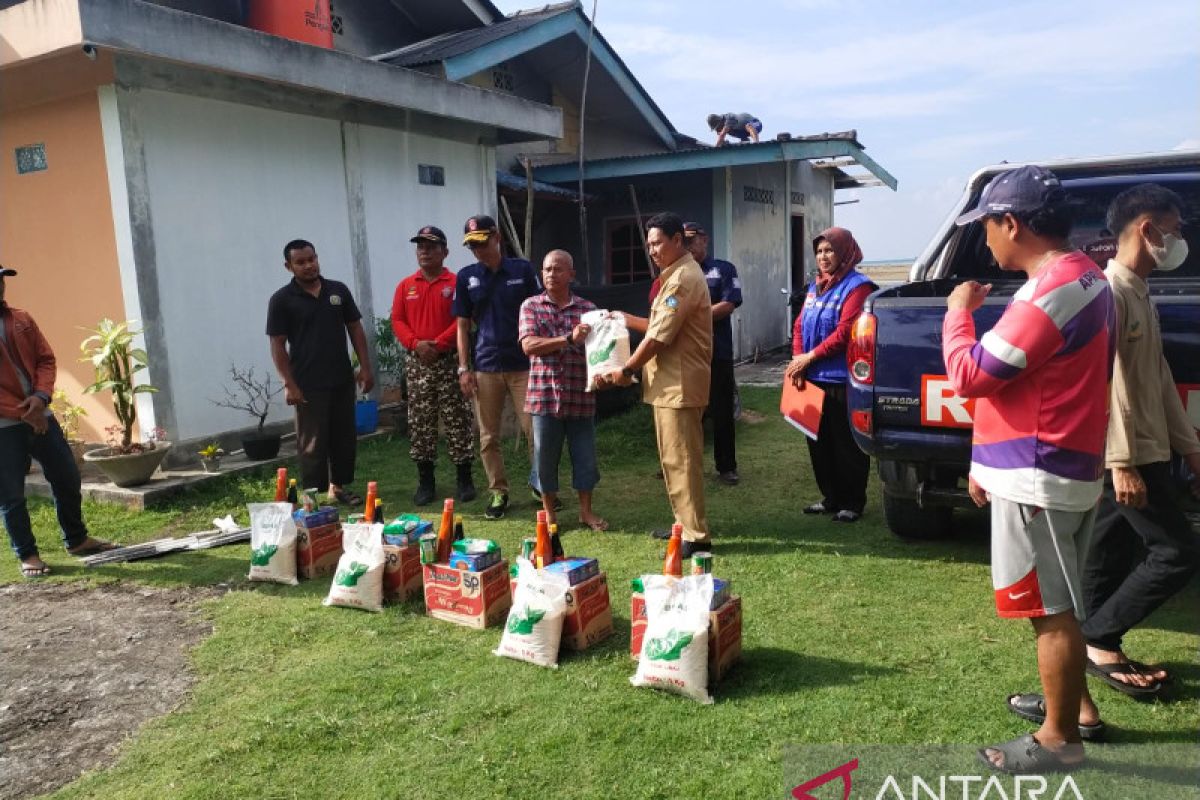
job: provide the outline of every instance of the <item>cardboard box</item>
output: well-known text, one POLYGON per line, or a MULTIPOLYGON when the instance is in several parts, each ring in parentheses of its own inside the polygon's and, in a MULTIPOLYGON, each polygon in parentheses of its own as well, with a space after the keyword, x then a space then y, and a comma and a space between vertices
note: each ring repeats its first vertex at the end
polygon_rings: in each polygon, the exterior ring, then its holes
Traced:
POLYGON ((423 594, 423 575, 420 562, 419 547, 415 544, 402 547, 384 544, 386 560, 383 582, 384 601, 390 603, 403 602, 423 594))
POLYGON ((422 565, 426 610, 430 616, 469 627, 480 628, 503 623, 513 600, 508 585, 508 566, 506 561, 502 561, 482 572, 471 572, 452 568, 445 564, 422 565))
POLYGON ((567 607, 562 633, 560 649, 582 651, 612 635, 614 631, 611 605, 606 575, 600 572, 595 576, 569 589, 566 595, 567 607))
POLYGON ((567 558, 555 562, 545 567, 543 571, 544 578, 548 581, 567 587, 575 586, 591 579, 600 574, 598 562, 595 558, 567 558))
POLYGON ((467 554, 452 552, 447 563, 450 567, 461 570, 475 572, 482 572, 501 561, 501 555, 499 550, 487 553, 467 554))
POLYGON ((293 518, 298 528, 306 528, 310 529, 322 527, 339 522, 339 509, 334 506, 323 506, 311 512, 306 512, 302 509, 298 509, 293 512, 293 518))
MULTIPOLYGON (((732 595, 722 606, 709 614, 709 683, 713 684, 722 678, 741 657, 742 645, 742 612, 740 596, 732 595)), ((644 595, 635 592, 631 596, 631 657, 638 659, 647 623, 644 595)))
POLYGON ((709 660, 708 669, 710 685, 722 679, 733 665, 740 659, 742 650, 742 612, 740 596, 733 595, 717 610, 710 612, 708 655, 709 660))
POLYGON ((342 529, 339 522, 335 521, 331 523, 311 528, 297 524, 297 570, 299 578, 308 579, 334 575, 339 559, 342 553, 342 529))

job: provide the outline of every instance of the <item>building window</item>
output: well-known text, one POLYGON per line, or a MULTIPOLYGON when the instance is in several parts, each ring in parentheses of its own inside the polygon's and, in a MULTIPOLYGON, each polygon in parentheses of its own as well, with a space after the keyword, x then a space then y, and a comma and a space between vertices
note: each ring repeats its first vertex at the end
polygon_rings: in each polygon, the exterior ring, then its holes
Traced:
POLYGON ((513 73, 503 68, 495 68, 491 70, 491 78, 492 88, 499 91, 510 93, 514 92, 515 81, 513 73))
POLYGON ((419 183, 423 185, 438 186, 445 186, 445 174, 443 166, 434 165, 418 164, 418 173, 419 183))
POLYGON ((635 218, 607 220, 606 228, 607 268, 609 283, 613 285, 626 284, 651 279, 647 253, 643 247, 635 218))

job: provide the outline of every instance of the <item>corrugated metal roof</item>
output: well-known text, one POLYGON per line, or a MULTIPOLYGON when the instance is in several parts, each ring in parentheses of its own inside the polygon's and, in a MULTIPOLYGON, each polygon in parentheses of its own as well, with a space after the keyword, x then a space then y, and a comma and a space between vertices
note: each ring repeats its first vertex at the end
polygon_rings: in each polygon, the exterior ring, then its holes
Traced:
POLYGON ((574 12, 579 6, 578 2, 573 1, 546 6, 542 9, 518 12, 497 23, 479 28, 448 33, 383 54, 375 56, 372 59, 396 66, 410 68, 439 62, 474 50, 482 46, 507 37, 561 14, 574 12))

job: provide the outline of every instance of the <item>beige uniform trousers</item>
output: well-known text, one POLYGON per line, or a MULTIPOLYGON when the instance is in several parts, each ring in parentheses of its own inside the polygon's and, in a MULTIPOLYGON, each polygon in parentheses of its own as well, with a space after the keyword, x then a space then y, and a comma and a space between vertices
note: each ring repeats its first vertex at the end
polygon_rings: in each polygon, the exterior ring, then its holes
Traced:
POLYGON ((704 444, 702 421, 703 407, 674 408, 653 406, 653 410, 660 461, 670 503, 677 523, 683 526, 683 540, 709 542, 710 534, 705 513, 705 495, 703 482, 704 444))
POLYGON ((515 372, 476 372, 477 385, 476 408, 480 431, 480 456, 492 491, 508 493, 510 489, 501 448, 501 435, 504 405, 506 397, 510 398, 532 454, 531 418, 524 410, 529 375, 527 371, 515 372))

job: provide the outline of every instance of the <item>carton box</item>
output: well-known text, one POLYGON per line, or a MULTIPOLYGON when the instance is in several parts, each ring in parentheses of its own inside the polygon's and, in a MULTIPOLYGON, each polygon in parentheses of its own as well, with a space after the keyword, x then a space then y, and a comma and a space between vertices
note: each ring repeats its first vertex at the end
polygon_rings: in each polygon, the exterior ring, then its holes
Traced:
POLYGON ((605 639, 614 632, 610 599, 606 575, 601 573, 569 589, 566 595, 567 606, 562 633, 560 649, 581 651, 605 639))
POLYGON ((566 587, 575 586, 595 577, 600 574, 598 562, 595 558, 583 558, 573 557, 556 561, 543 569, 543 575, 546 580, 566 587))
POLYGON ((448 565, 453 568, 473 572, 481 572, 500 562, 501 556, 499 551, 486 552, 488 553, 467 554, 452 552, 448 560, 448 565))
POLYGON ((334 522, 310 528, 303 525, 297 525, 297 571, 300 578, 309 579, 333 575, 336 570, 339 559, 342 553, 342 527, 335 517, 334 522))
POLYGON ((383 548, 386 558, 383 582, 384 602, 394 603, 403 602, 423 594, 423 579, 418 546, 414 544, 403 547, 385 544, 383 548))
POLYGON ((332 506, 323 506, 313 511, 307 513, 302 509, 298 509, 293 512, 293 518, 298 528, 316 528, 325 526, 339 521, 339 508, 332 506))
POLYGON ((513 600, 508 585, 508 566, 505 560, 481 572, 472 572, 452 568, 446 564, 422 565, 426 609, 429 616, 469 627, 482 628, 503 623, 513 600))
POLYGON ((710 613, 708 656, 709 661, 708 670, 710 684, 715 683, 725 676, 734 663, 740 660, 742 649, 742 612, 740 596, 733 595, 718 609, 710 613))
MULTIPOLYGON (((709 617, 708 671, 710 684, 720 680, 741 657, 742 645, 742 612, 740 596, 733 595, 719 608, 710 612, 709 617)), ((644 595, 635 592, 631 596, 631 654, 634 659, 639 657, 647 622, 644 595)))

